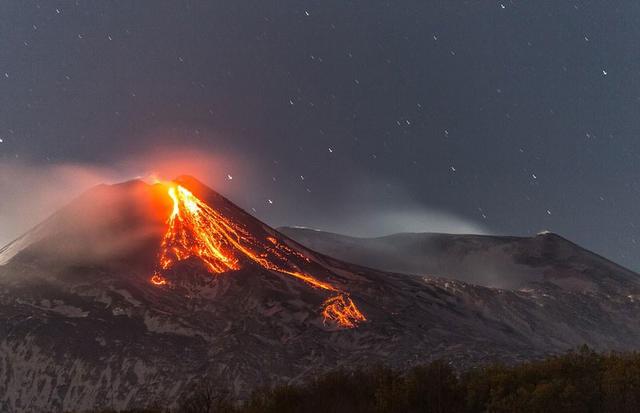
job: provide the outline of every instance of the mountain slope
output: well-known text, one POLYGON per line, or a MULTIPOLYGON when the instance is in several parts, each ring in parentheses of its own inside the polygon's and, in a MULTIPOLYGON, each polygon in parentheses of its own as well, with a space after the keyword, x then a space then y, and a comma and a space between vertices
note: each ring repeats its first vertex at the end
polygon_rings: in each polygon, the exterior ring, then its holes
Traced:
POLYGON ((530 238, 526 237, 442 234, 434 233, 404 233, 375 238, 358 238, 299 227, 285 227, 278 230, 309 248, 345 261, 388 271, 420 275, 433 275, 490 287, 513 289, 535 288, 542 283, 577 292, 585 291, 612 294, 622 294, 634 292, 640 283, 640 276, 633 272, 583 248, 555 234, 546 232, 530 238))
POLYGON ((243 399, 256 386, 299 381, 331 368, 382 362, 399 368, 445 356, 459 366, 493 360, 512 361, 538 357, 586 343, 600 349, 632 349, 640 345, 640 309, 634 298, 639 291, 625 284, 625 294, 611 294, 596 290, 575 291, 544 283, 525 291, 494 289, 434 277, 414 277, 370 269, 315 253, 262 223, 191 177, 182 177, 171 183, 149 185, 138 181, 95 188, 68 205, 13 246, 0 270, 0 411, 10 412, 79 410, 102 407, 129 408, 153 404, 171 405, 196 380, 206 377, 243 399), (325 313, 337 295, 345 298, 330 314, 353 311, 348 299, 364 317, 349 325, 325 313), (194 196, 173 202, 166 189, 179 186, 194 196), (224 259, 237 263, 222 271, 211 258, 224 259), (163 258, 173 258, 165 267, 163 258), (204 234, 193 230, 207 227, 204 234))

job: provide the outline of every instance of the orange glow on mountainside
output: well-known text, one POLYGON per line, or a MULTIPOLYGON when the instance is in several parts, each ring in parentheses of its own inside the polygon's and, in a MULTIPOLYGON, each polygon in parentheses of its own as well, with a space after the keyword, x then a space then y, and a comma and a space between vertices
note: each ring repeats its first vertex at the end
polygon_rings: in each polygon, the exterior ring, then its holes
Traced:
POLYGON ((167 283, 166 279, 165 279, 161 276, 157 274, 154 274, 151 278, 150 282, 151 281, 154 285, 166 285, 167 283))
POLYGON ((360 321, 366 320, 364 316, 349 297, 344 295, 339 295, 328 299, 324 302, 325 307, 323 311, 323 317, 327 320, 332 320, 342 326, 351 328, 356 327, 357 323, 360 321))
POLYGON ((167 228, 162 241, 158 261, 158 268, 149 281, 158 287, 170 283, 161 274, 177 262, 193 257, 202 261, 211 273, 219 274, 241 268, 241 260, 249 259, 266 269, 297 278, 314 288, 325 290, 337 294, 325 300, 322 314, 325 320, 346 328, 353 328, 366 319, 346 293, 330 284, 302 271, 293 263, 292 259, 310 261, 305 256, 280 242, 274 237, 268 236, 261 240, 252 235, 244 226, 226 217, 202 201, 181 185, 168 184, 167 192, 172 202, 171 213, 167 221, 167 228))

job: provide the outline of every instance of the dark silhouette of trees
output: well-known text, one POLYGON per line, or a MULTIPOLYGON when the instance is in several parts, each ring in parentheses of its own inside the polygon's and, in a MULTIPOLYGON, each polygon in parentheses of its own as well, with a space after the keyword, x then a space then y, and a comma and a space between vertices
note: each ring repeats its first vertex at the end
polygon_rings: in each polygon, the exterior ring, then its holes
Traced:
POLYGON ((585 346, 561 355, 511 366, 496 364, 478 367, 462 372, 455 371, 446 361, 440 360, 402 372, 379 366, 363 369, 334 371, 315 378, 303 384, 278 386, 254 391, 250 399, 244 402, 232 402, 229 393, 205 381, 196 385, 179 402, 177 412, 186 413, 443 413, 503 413, 600 412, 623 413, 640 412, 640 353, 599 354, 585 346))
POLYGON ((209 380, 203 380, 202 382, 196 383, 194 387, 183 396, 179 403, 179 413, 233 413, 235 410, 230 400, 229 393, 226 389, 221 388, 209 380))

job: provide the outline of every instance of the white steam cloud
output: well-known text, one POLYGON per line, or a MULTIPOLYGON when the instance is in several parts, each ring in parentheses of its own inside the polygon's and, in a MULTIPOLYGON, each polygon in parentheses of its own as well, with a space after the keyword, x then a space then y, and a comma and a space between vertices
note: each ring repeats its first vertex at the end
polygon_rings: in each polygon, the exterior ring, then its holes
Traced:
POLYGON ((457 216, 453 214, 416 206, 407 208, 407 206, 397 207, 388 206, 378 210, 364 211, 359 214, 350 214, 339 218, 333 223, 325 223, 322 228, 330 231, 358 237, 373 237, 405 232, 419 233, 424 232, 462 234, 489 234, 490 232, 487 228, 475 222, 457 216))
POLYGON ((491 233, 487 227, 473 220, 417 203, 400 185, 382 182, 352 171, 349 178, 337 183, 328 191, 323 192, 320 199, 308 199, 288 187, 275 188, 264 185, 264 172, 260 167, 260 163, 237 154, 210 154, 194 150, 165 148, 141 156, 133 155, 108 167, 82 164, 41 165, 15 160, 0 160, 0 248, 48 217, 52 213, 89 188, 102 183, 114 183, 136 178, 158 177, 162 179, 171 179, 182 174, 191 174, 273 226, 300 225, 353 236, 370 237, 402 232, 431 232, 487 234, 491 233), (278 197, 277 205, 259 208, 260 202, 274 195, 278 197), (391 193, 387 188, 395 188, 391 193))
POLYGON ((77 163, 38 164, 17 160, 0 160, 0 248, 18 237, 79 195, 90 188, 99 184, 111 184, 137 178, 146 178, 172 179, 183 174, 190 174, 219 189, 226 190, 225 176, 231 162, 240 163, 234 157, 228 156, 205 154, 197 151, 185 149, 176 150, 168 148, 143 155, 133 155, 109 166, 100 166, 77 163))
POLYGON ((102 168, 76 164, 48 165, 35 166, 19 161, 0 161, 0 218, 0 245, 4 245, 16 238, 30 228, 47 217, 53 212, 87 189, 98 184, 117 180, 112 171, 102 168))

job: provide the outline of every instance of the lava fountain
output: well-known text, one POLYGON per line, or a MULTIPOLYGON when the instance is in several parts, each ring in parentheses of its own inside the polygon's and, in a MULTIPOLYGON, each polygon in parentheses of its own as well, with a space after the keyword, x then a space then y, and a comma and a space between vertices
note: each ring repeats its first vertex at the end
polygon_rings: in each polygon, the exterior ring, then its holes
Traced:
POLYGON ((202 201, 187 189, 180 185, 173 183, 167 185, 167 192, 172 201, 172 208, 167 223, 167 229, 162 240, 158 260, 158 268, 149 281, 156 286, 168 285, 169 281, 160 274, 179 261, 194 257, 202 261, 210 273, 216 275, 241 268, 241 258, 249 259, 263 268, 293 277, 314 288, 325 290, 333 295, 324 302, 322 314, 325 320, 346 328, 353 328, 366 319, 347 293, 299 269, 291 259, 310 261, 307 257, 284 244, 274 237, 268 236, 263 240, 255 236, 241 224, 228 218, 202 201))

